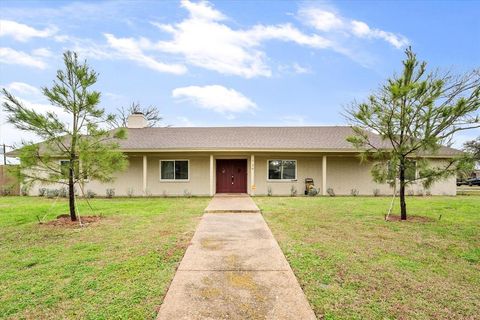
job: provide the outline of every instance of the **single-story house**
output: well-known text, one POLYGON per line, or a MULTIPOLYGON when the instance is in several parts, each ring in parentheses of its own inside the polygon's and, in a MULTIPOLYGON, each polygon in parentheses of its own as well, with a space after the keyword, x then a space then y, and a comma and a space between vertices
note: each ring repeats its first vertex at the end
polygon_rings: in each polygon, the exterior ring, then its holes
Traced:
MULTIPOLYGON (((247 193, 251 195, 289 195, 294 191, 302 195, 305 190, 305 178, 312 178, 321 195, 325 195, 330 187, 336 195, 350 195, 353 190, 358 190, 359 195, 372 195, 376 193, 387 195, 392 194, 392 188, 387 184, 378 184, 373 181, 370 171, 372 163, 362 163, 358 156, 359 152, 345 139, 354 133, 349 126, 270 127, 147 127, 147 121, 141 113, 129 116, 127 130, 127 139, 120 141, 120 148, 128 156, 129 166, 126 171, 118 173, 114 182, 106 184, 91 180, 85 184, 85 190, 90 190, 99 195, 106 195, 106 188, 113 188, 117 196, 131 195, 135 196, 150 195, 154 196, 195 195, 213 195, 217 193, 247 193)), ((435 183, 428 192, 435 195, 456 195, 456 177, 451 178, 435 183)), ((433 165, 458 154, 458 150, 443 146, 437 154, 428 157, 433 165)), ((426 194, 419 182, 409 188, 408 193, 426 194)), ((377 135, 375 141, 379 146, 385 143, 377 135)), ((31 194, 37 193, 36 189, 31 189, 31 194)))

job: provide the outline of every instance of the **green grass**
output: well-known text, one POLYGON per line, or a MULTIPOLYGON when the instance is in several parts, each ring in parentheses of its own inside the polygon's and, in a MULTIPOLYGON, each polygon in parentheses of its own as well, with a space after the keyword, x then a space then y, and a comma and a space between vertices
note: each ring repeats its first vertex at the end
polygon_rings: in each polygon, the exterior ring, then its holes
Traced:
MULTIPOLYGON (((63 198, 54 205, 54 200, 26 197, 1 197, 0 205, 0 318, 13 319, 154 319, 178 264, 194 231, 197 222, 208 202, 208 198, 124 199, 94 199, 92 203, 95 213, 105 215, 99 222, 84 228, 70 228, 38 224, 36 215, 52 221, 57 215, 67 213, 67 203, 63 198)), ((80 213, 84 215, 92 214, 83 200, 79 202, 80 213)))
POLYGON ((285 198, 254 198, 285 254, 318 317, 322 319, 478 319, 480 307, 480 196, 460 196, 455 197, 409 197, 406 202, 410 214, 432 218, 431 222, 385 222, 383 218, 389 204, 390 198, 345 197, 285 198))

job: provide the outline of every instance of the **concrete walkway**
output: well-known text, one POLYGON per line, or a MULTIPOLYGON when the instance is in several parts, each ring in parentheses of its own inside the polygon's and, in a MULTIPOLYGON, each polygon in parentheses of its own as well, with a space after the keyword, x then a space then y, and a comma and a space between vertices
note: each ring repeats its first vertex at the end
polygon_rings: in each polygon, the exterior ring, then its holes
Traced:
POLYGON ((288 263, 254 202, 247 196, 215 196, 206 210, 218 210, 223 213, 205 213, 199 225, 171 284, 158 315, 158 319, 315 319, 315 315, 309 305, 288 263), (225 213, 243 209, 249 212, 225 213), (257 208, 254 213, 252 208, 257 208))
POLYGON ((257 213, 260 211, 256 204, 253 201, 248 194, 216 194, 205 210, 205 213, 257 213))

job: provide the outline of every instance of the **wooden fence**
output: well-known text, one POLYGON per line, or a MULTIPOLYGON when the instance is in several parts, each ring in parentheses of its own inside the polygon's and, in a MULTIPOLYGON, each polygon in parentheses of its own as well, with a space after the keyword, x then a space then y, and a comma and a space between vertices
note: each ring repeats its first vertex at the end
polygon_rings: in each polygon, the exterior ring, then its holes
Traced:
POLYGON ((7 170, 10 165, 0 165, 0 196, 9 195, 19 195, 20 193, 20 185, 17 180, 9 175, 8 176, 7 170))

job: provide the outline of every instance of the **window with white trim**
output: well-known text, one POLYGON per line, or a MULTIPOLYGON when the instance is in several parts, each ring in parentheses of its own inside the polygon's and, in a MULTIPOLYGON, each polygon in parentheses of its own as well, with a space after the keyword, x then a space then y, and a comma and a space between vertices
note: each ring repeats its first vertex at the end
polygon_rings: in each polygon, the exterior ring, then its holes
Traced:
POLYGON ((189 180, 189 160, 160 160, 160 180, 167 180, 171 181, 180 180, 189 180))
POLYGON ((296 180, 297 166, 297 160, 268 160, 268 180, 296 180))
POLYGON ((60 160, 60 171, 63 178, 68 179, 69 175, 70 161, 68 160, 60 160))
POLYGON ((417 174, 417 162, 414 160, 407 160, 406 162, 405 175, 405 179, 408 180, 414 180, 418 177, 417 174))
MULTIPOLYGON (((70 164, 70 160, 61 160, 59 161, 60 165, 60 171, 63 178, 64 179, 68 179, 69 177, 70 164)), ((80 173, 80 168, 77 161, 77 165, 75 166, 74 167, 74 173, 75 171, 74 178, 78 180, 80 176, 79 171, 80 173)), ((83 174, 83 180, 88 180, 88 176, 87 172, 84 171, 83 174)))
MULTIPOLYGON (((408 181, 414 180, 418 178, 419 176, 417 168, 417 162, 418 161, 414 160, 407 159, 405 163, 405 179, 408 181)), ((387 181, 393 181, 396 168, 392 167, 391 161, 387 161, 387 181)))

